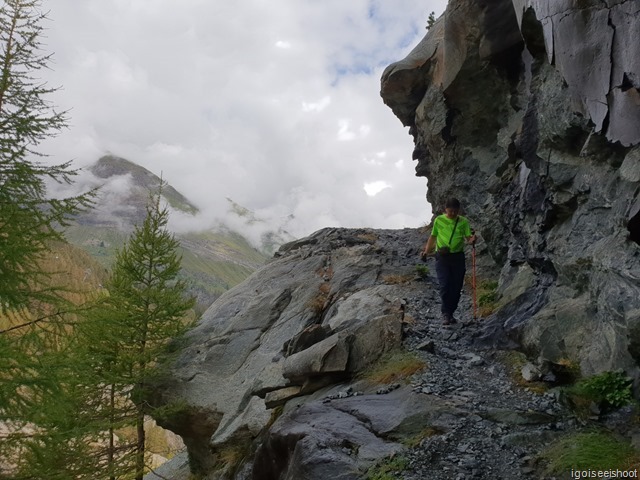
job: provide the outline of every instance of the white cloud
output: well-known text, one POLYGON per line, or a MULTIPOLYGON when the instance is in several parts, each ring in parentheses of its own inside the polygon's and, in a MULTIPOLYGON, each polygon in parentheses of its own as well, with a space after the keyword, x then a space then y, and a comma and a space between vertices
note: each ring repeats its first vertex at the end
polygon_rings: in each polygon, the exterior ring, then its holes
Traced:
POLYGON ((325 96, 320 100, 316 102, 303 102, 302 107, 303 112, 321 112, 330 105, 331 101, 331 96, 325 96))
POLYGON ((337 136, 338 140, 343 141, 347 141, 352 140, 357 136, 351 129, 350 121, 346 119, 342 119, 338 121, 338 132, 337 136))
POLYGON ((289 42, 280 40, 275 43, 276 48, 277 47, 283 49, 290 49, 292 46, 293 45, 289 42))
POLYGON ((388 64, 404 57, 421 39, 430 9, 442 11, 445 1, 434 2, 427 8, 422 0, 385 1, 379 0, 296 0, 216 2, 205 0, 183 0, 178 6, 171 0, 44 0, 52 21, 47 24, 47 50, 54 52, 53 72, 45 72, 51 85, 65 86, 53 99, 59 107, 70 110, 71 128, 42 146, 56 163, 72 159, 82 167, 108 152, 130 159, 164 177, 213 219, 225 214, 227 197, 270 218, 294 216, 288 225, 294 235, 304 235, 327 225, 393 227, 423 224, 428 215, 424 180, 414 177, 411 166, 412 139, 379 96, 381 72, 388 64), (361 187, 373 178, 394 186, 371 197, 361 187))
POLYGON ((365 183, 363 187, 368 196, 372 197, 375 196, 382 191, 388 188, 393 188, 385 181, 375 181, 373 182, 365 183))

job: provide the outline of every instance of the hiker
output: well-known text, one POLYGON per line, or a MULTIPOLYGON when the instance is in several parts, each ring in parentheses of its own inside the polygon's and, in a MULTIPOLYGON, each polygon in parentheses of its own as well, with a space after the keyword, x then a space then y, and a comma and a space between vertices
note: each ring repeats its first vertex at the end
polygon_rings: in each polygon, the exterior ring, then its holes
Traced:
POLYGON ((465 239, 468 244, 475 244, 476 237, 471 230, 468 220, 459 214, 460 208, 460 202, 455 198, 450 198, 446 201, 444 213, 435 218, 431 234, 422 251, 423 256, 430 255, 435 249, 436 269, 442 305, 441 309, 444 325, 449 325, 457 322, 454 313, 458 305, 466 271, 464 249, 465 239))

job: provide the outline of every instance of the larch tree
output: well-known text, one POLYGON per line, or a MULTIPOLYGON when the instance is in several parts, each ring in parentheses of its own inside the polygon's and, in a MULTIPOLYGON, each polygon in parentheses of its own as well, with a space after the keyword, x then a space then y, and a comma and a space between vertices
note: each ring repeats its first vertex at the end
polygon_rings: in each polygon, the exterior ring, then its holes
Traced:
MULTIPOLYGON (((145 221, 136 228, 122 249, 118 251, 110 279, 106 286, 109 294, 102 302, 97 316, 92 323, 90 318, 85 327, 93 339, 89 342, 92 354, 103 359, 100 363, 99 382, 106 387, 110 415, 115 425, 121 426, 130 422, 135 428, 135 439, 133 447, 135 460, 135 480, 141 480, 145 471, 146 442, 144 425, 146 416, 153 411, 147 400, 149 380, 156 374, 157 368, 167 353, 169 344, 184 333, 190 325, 187 316, 195 304, 195 299, 187 296, 187 285, 179 276, 181 265, 181 257, 178 252, 179 243, 167 228, 169 213, 166 206, 161 205, 161 184, 159 193, 149 199, 145 221)), ((108 442, 112 449, 116 449, 112 427, 108 442)), ((110 455, 109 462, 116 465, 117 455, 110 455)))
POLYGON ((48 368, 52 365, 34 353, 46 346, 58 344, 58 335, 66 330, 62 316, 69 306, 60 295, 61 290, 52 285, 50 272, 43 271, 40 264, 53 242, 63 238, 62 230, 70 217, 91 204, 94 192, 62 199, 48 197, 47 182, 70 183, 77 173, 69 163, 47 166, 38 147, 42 141, 58 134, 66 126, 66 115, 53 107, 46 98, 55 91, 38 78, 38 71, 47 68, 51 56, 42 53, 41 37, 46 16, 38 0, 1 0, 0 5, 0 388, 0 424, 13 426, 0 432, 0 458, 10 458, 8 452, 16 448, 14 441, 27 436, 21 426, 31 422, 38 409, 37 399, 44 390, 56 388, 55 376, 48 368))
POLYGON ((51 241, 63 239, 60 227, 66 225, 69 218, 91 203, 92 195, 88 194, 62 199, 48 198, 46 184, 48 180, 69 184, 77 171, 71 169, 70 163, 51 166, 37 160, 45 156, 36 148, 43 140, 57 135, 67 125, 65 112, 56 111, 45 97, 56 91, 35 77, 38 71, 48 66, 51 56, 42 54, 40 40, 46 15, 41 12, 39 0, 4 0, 0 12, 0 301, 2 310, 30 307, 37 301, 48 303, 55 302, 57 298, 46 281, 46 272, 42 272, 38 262, 49 249, 51 241))

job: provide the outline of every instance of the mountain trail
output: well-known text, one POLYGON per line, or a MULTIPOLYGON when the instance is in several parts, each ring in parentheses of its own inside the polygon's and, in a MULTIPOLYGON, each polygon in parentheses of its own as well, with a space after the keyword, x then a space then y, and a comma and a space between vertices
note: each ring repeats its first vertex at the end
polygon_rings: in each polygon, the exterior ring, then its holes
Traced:
MULTIPOLYGON (((546 390, 542 383, 526 385, 520 372, 523 355, 518 353, 478 348, 473 341, 482 334, 484 319, 473 320, 470 293, 464 292, 456 316, 459 322, 451 327, 442 325, 436 279, 426 278, 423 295, 413 295, 406 299, 406 313, 417 321, 406 329, 405 347, 414 352, 426 362, 428 368, 412 377, 411 384, 415 392, 444 398, 460 411, 460 415, 452 416, 446 425, 433 426, 422 442, 404 454, 408 461, 407 469, 397 475, 404 480, 488 479, 540 478, 549 479, 566 477, 546 475, 539 456, 552 442, 567 434, 590 428, 585 422, 578 421, 572 413, 558 401, 558 390, 546 390)), ((631 412, 618 413, 607 420, 610 424, 631 412)), ((429 260, 430 272, 435 270, 434 260, 429 260)))

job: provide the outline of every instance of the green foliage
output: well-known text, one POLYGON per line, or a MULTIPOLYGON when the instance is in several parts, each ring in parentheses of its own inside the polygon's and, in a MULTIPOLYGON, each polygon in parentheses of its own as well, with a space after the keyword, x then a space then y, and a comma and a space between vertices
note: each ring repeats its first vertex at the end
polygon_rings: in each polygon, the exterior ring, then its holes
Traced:
POLYGON ((429 269, 427 265, 419 264, 414 267, 418 276, 422 279, 424 279, 428 277, 429 273, 429 269))
POLYGON ((54 303, 57 299, 54 289, 42 287, 47 283, 47 273, 39 269, 39 261, 47 251, 52 240, 63 238, 57 227, 67 225, 69 217, 91 204, 92 193, 64 199, 47 198, 46 180, 69 184, 77 172, 70 169, 70 163, 54 166, 47 166, 33 159, 44 156, 35 148, 44 140, 57 134, 66 124, 65 112, 55 112, 45 97, 55 91, 34 77, 35 72, 48 66, 50 56, 41 54, 40 35, 44 18, 38 0, 5 0, 0 10, 0 187, 0 311, 26 307, 33 308, 35 302, 54 303))
MULTIPOLYGON (((70 319, 64 314, 73 307, 64 297, 65 288, 52 281, 57 272, 43 269, 43 262, 53 243, 64 238, 60 228, 67 225, 70 217, 91 205, 94 192, 62 199, 51 198, 47 192, 47 182, 70 183, 77 172, 67 163, 50 167, 36 160, 45 156, 37 150, 41 142, 56 135, 66 124, 66 114, 55 110, 46 97, 55 91, 34 76, 38 71, 48 67, 50 56, 41 53, 41 35, 45 18, 39 0, 5 0, 0 7, 0 316, 17 319, 11 326, 0 330, 0 421, 13 427, 0 444, 0 458, 8 458, 34 439, 39 432, 24 429, 38 421, 44 421, 39 401, 55 394, 58 389, 59 352, 64 351, 70 319)), ((50 443, 63 449, 64 442, 59 438, 50 443)), ((31 478, 56 478, 48 475, 35 476, 31 478)), ((41 437, 41 445, 48 439, 41 437)), ((60 449, 60 458, 66 458, 60 449)))
POLYGON ((434 25, 436 21, 435 12, 432 11, 429 15, 428 17, 427 24, 426 28, 429 29, 434 25))
POLYGON ((445 432, 441 429, 442 428, 429 426, 424 428, 419 432, 402 440, 402 444, 410 448, 415 448, 419 446, 423 440, 438 435, 440 435, 445 432))
POLYGON ((495 311, 497 307, 497 302, 498 296, 497 292, 498 282, 491 280, 478 280, 476 286, 476 292, 479 310, 479 316, 484 317, 489 315, 495 311))
POLYGON ((551 445, 543 453, 541 457, 548 462, 547 473, 552 474, 568 473, 571 469, 580 470, 607 470, 627 467, 634 457, 634 450, 630 444, 617 438, 606 432, 593 431, 585 433, 578 433, 564 437, 551 445))
MULTIPOLYGON (((143 422, 152 409, 146 400, 148 382, 156 373, 158 363, 169 354, 169 344, 189 327, 185 317, 194 302, 184 296, 185 284, 176 278, 181 267, 176 240, 165 229, 169 212, 159 206, 159 195, 151 199, 145 220, 118 253, 110 279, 105 282, 107 291, 84 312, 84 321, 78 323, 65 335, 65 340, 33 357, 29 370, 40 376, 34 387, 26 389, 25 402, 34 406, 28 418, 30 424, 37 427, 37 435, 24 443, 20 474, 27 478, 38 478, 79 480, 99 478, 141 479, 145 471, 146 440, 143 422)), ((185 407, 174 404, 174 411, 185 407)))
POLYGON ((605 372, 582 380, 567 389, 566 393, 574 406, 579 408, 587 403, 593 402, 600 408, 604 410, 609 410, 619 408, 633 402, 632 385, 632 380, 619 370, 615 372, 605 372))
POLYGON ((494 281, 484 281, 479 283, 478 288, 478 303, 480 307, 492 305, 496 301, 497 297, 497 292, 498 282, 494 281))
POLYGON ((402 477, 400 475, 408 466, 408 460, 403 456, 394 456, 390 458, 378 463, 367 471, 365 479, 368 480, 396 480, 402 477))
POLYGON ((174 339, 181 336, 189 326, 185 319, 187 313, 194 305, 194 300, 185 296, 187 286, 184 281, 178 279, 181 266, 181 257, 177 254, 179 243, 166 228, 168 221, 168 209, 160 205, 161 190, 150 199, 146 218, 141 226, 137 226, 129 240, 117 254, 111 278, 107 284, 109 295, 102 300, 94 318, 87 321, 87 344, 92 355, 100 360, 96 363, 96 379, 99 384, 112 385, 121 401, 113 406, 111 417, 115 419, 124 414, 131 424, 136 426, 137 436, 134 449, 136 458, 135 479, 141 479, 144 473, 145 461, 145 446, 144 417, 151 413, 151 407, 146 400, 149 381, 155 374, 156 367, 168 353, 168 345, 174 339))
POLYGON ((153 418, 160 424, 164 424, 179 423, 175 421, 185 417, 190 411, 191 407, 183 400, 175 400, 154 409, 153 412, 153 418))

